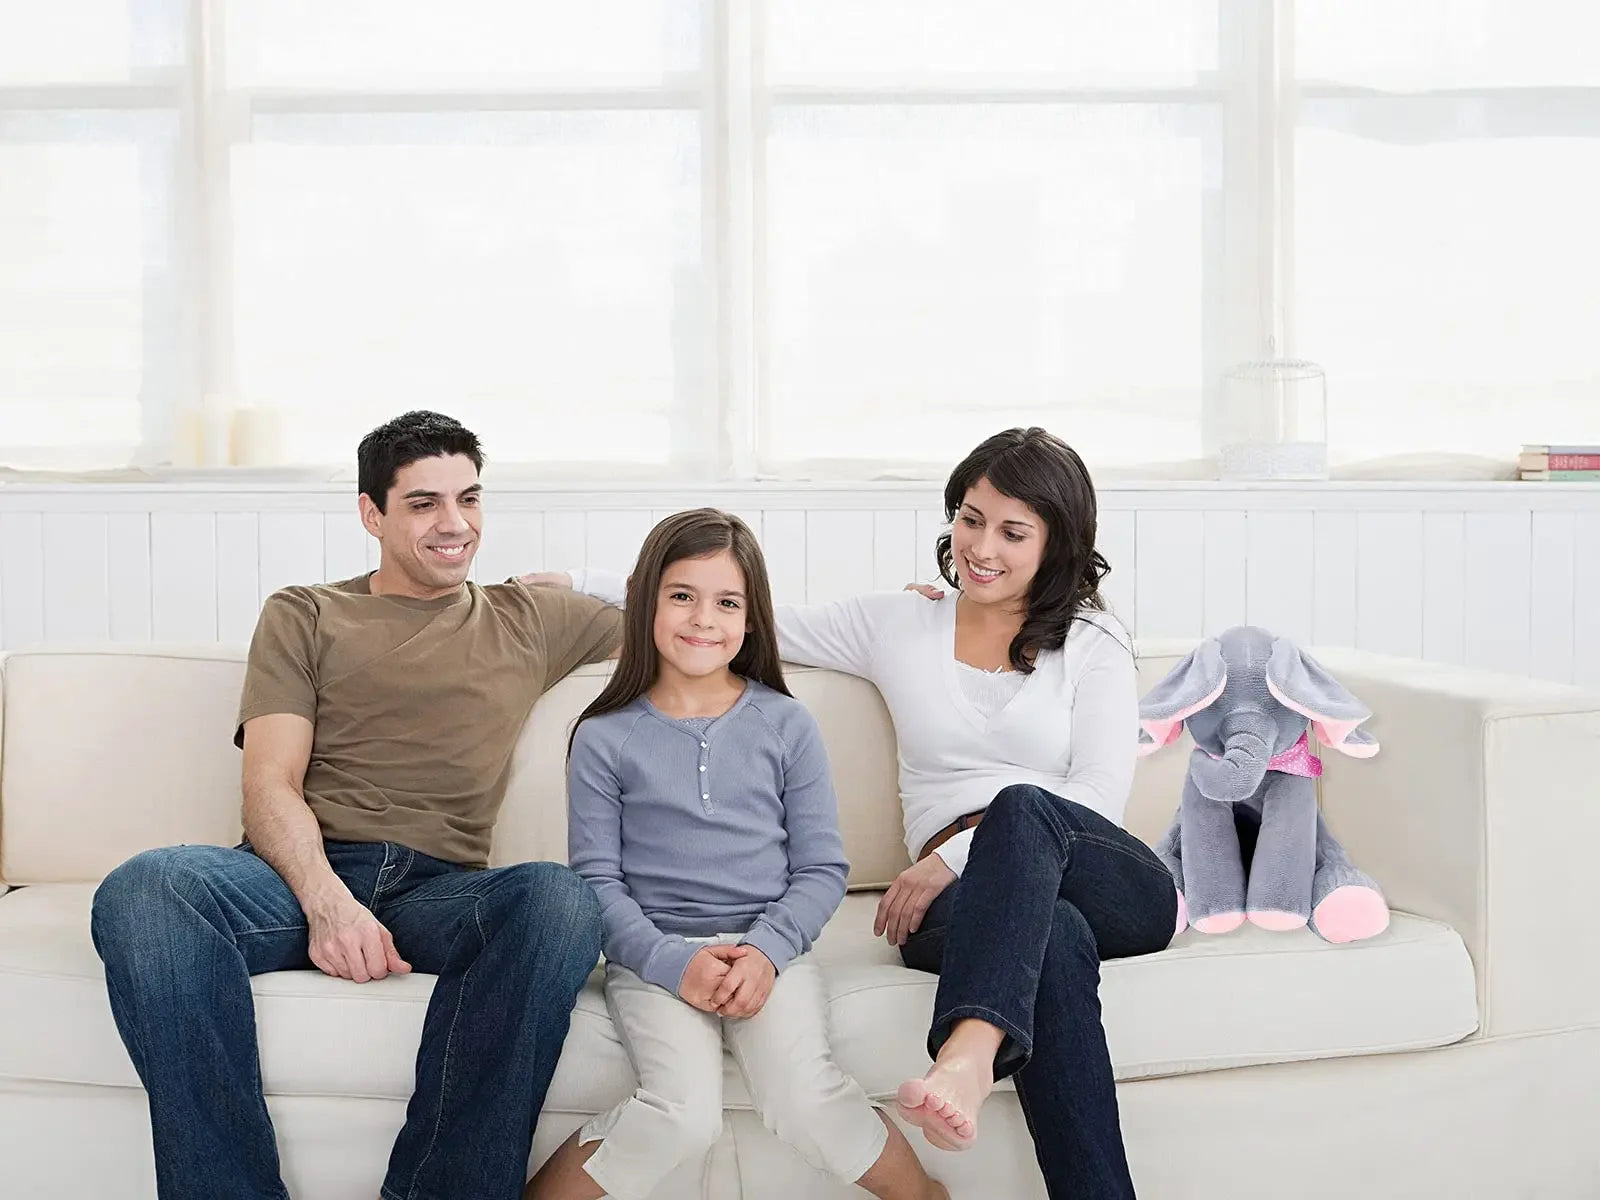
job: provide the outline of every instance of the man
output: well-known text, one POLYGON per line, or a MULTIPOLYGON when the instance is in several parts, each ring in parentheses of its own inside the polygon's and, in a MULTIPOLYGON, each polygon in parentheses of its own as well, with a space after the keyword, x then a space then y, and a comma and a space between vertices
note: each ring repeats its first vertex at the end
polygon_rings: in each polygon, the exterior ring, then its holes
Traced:
POLYGON ((237 848, 185 846, 143 852, 111 873, 94 897, 93 930, 120 1033, 149 1096, 161 1200, 285 1200, 274 1136, 261 1091, 250 975, 309 966, 360 983, 415 969, 439 975, 424 1021, 413 1092, 380 1194, 386 1200, 517 1198, 524 1183, 532 1133, 564 1041, 576 995, 599 956, 602 925, 593 892, 566 867, 546 862, 483 870, 515 740, 538 696, 576 665, 613 655, 620 642, 621 615, 594 599, 514 581, 483 588, 466 581, 482 526, 479 440, 457 422, 434 413, 412 411, 371 432, 359 445, 359 515, 382 549, 376 572, 340 583, 283 589, 267 599, 251 645, 235 739, 243 750, 243 844, 237 848))

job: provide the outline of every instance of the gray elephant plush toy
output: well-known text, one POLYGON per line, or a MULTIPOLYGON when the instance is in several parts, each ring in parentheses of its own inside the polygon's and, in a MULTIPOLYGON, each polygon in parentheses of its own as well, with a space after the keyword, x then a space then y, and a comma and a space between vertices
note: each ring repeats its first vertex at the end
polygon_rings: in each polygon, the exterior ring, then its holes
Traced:
POLYGON ((1139 753, 1146 756, 1177 739, 1186 725, 1195 743, 1178 813, 1156 850, 1174 876, 1179 892, 1178 933, 1190 924, 1203 933, 1228 933, 1247 920, 1266 929, 1289 930, 1309 925, 1329 942, 1348 942, 1373 936, 1387 928, 1390 910, 1375 882, 1356 868, 1327 828, 1318 809, 1315 782, 1323 767, 1309 748, 1308 729, 1322 745, 1361 759, 1378 753, 1379 743, 1358 728, 1372 713, 1297 645, 1254 626, 1237 626, 1204 641, 1141 700, 1139 753))

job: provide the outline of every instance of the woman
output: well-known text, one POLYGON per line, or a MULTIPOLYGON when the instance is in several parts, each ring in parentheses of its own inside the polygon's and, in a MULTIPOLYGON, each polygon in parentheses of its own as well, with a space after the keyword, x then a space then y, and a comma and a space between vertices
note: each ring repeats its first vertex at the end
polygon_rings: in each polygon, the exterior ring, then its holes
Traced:
MULTIPOLYGON (((944 490, 950 530, 936 544, 941 574, 955 591, 932 602, 906 593, 875 593, 826 605, 777 609, 780 648, 785 660, 850 672, 871 680, 883 696, 897 731, 906 840, 913 864, 896 879, 879 904, 874 930, 898 947, 907 965, 941 974, 927 1046, 934 1066, 899 1088, 899 1113, 945 1149, 967 1149, 977 1135, 979 1110, 996 1080, 1013 1074, 1050 1197, 1128 1197, 1134 1195, 1120 1134, 1117 1100, 1097 998, 1100 961, 1153 952, 1166 947, 1176 928, 1177 896, 1171 876, 1149 848, 1120 826, 1136 757, 1137 705, 1134 661, 1127 635, 1107 612, 1098 585, 1109 567, 1094 548, 1097 514, 1093 485, 1079 456, 1056 437, 1036 428, 1008 430, 986 440, 955 468, 944 490)), ((621 582, 588 571, 579 588, 614 598, 621 582)))

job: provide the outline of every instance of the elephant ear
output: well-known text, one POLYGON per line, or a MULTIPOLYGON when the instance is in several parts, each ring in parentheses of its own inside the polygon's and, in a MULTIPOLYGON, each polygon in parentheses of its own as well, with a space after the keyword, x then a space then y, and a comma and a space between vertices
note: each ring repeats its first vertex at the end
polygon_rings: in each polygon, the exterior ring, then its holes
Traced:
POLYGON ((1227 672, 1217 639, 1207 639, 1174 667, 1141 701, 1139 706, 1141 731, 1138 746, 1140 756, 1148 755, 1177 739, 1187 718, 1215 702, 1226 686, 1227 672))
POLYGON ((1319 743, 1353 757, 1365 758, 1375 755, 1379 749, 1378 740, 1356 727, 1371 717, 1372 713, 1315 660, 1286 638, 1276 638, 1266 669, 1266 685, 1272 696, 1287 707, 1309 719, 1319 743))

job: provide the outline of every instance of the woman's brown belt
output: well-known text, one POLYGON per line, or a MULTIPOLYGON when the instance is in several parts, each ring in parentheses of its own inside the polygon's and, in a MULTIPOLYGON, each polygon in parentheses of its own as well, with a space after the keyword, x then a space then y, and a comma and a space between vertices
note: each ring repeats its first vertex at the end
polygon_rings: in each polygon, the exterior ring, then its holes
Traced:
POLYGON ((924 859, 956 834, 977 825, 983 817, 983 811, 981 810, 960 817, 938 831, 923 845, 917 861, 924 859))

